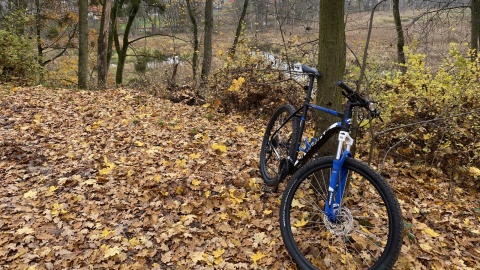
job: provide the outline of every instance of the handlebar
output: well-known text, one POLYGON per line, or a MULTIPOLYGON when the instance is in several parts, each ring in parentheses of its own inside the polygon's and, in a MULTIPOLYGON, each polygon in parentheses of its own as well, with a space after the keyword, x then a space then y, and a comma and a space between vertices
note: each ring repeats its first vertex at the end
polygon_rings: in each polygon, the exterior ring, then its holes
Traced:
POLYGON ((379 118, 383 123, 383 121, 380 116, 380 111, 376 108, 375 107, 373 102, 363 98, 356 92, 342 81, 338 81, 337 80, 336 85, 343 89, 347 93, 342 92, 343 95, 351 102, 365 108, 369 111, 370 116, 373 118, 379 118))

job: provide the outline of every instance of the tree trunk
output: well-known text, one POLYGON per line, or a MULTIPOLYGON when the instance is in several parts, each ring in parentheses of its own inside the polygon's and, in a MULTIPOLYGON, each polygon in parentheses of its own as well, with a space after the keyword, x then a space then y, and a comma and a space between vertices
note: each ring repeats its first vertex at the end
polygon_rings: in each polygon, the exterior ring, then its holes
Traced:
MULTIPOLYGON (((113 2, 110 15, 110 23, 109 28, 107 56, 107 66, 110 66, 111 61, 111 57, 113 52, 112 48, 114 43, 116 48, 120 47, 116 45, 116 41, 118 41, 117 25, 116 23, 118 15, 118 12, 119 0, 113 0, 113 2)), ((123 0, 122 1, 122 6, 123 4, 123 0)))
MULTIPOLYGON (((346 62, 345 24, 344 19, 344 1, 334 1, 320 0, 319 27, 319 41, 318 64, 318 69, 322 76, 318 81, 317 86, 316 104, 320 106, 329 107, 336 110, 340 110, 342 105, 342 98, 341 91, 335 86, 335 82, 342 79, 344 75, 346 62)), ((316 119, 315 127, 317 136, 333 123, 338 122, 338 118, 323 113, 321 116, 316 119)), ((320 155, 334 155, 336 152, 336 140, 326 144, 322 149, 320 155)))
POLYGON ((41 16, 40 12, 41 12, 40 6, 40 2, 39 0, 35 0, 35 6, 36 10, 35 19, 36 41, 37 45, 37 61, 39 65, 43 65, 43 51, 41 31, 41 16))
POLYGON ((202 67, 201 76, 202 82, 206 82, 210 73, 211 69, 212 53, 212 47, 213 25, 213 0, 206 0, 205 11, 205 22, 204 45, 204 50, 202 67))
MULTIPOLYGON (((394 18, 397 35, 397 60, 400 64, 404 64, 406 63, 404 51, 404 44, 405 42, 403 29, 401 21, 401 19, 399 7, 399 0, 392 0, 393 4, 393 16, 394 18)), ((405 68, 403 65, 401 68, 402 72, 405 72, 405 68)))
POLYGON ((236 51, 236 47, 238 43, 244 24, 246 13, 248 8, 249 0, 244 0, 244 4, 236 30, 234 41, 232 47, 230 48, 230 52, 231 56, 234 56, 236 51))
POLYGON ((123 36, 123 40, 122 45, 120 49, 118 49, 119 47, 118 33, 115 34, 118 59, 117 69, 116 76, 116 84, 120 86, 123 82, 123 72, 128 48, 130 43, 129 42, 128 37, 133 24, 135 18, 140 6, 140 0, 133 0, 130 2, 130 6, 127 11, 128 17, 123 36))
POLYGON ((194 38, 193 45, 193 54, 192 65, 193 81, 197 80, 196 79, 198 60, 199 43, 198 34, 198 25, 192 5, 190 0, 186 0, 188 13, 190 20, 192 24, 194 38))
POLYGON ((79 10, 79 44, 78 67, 78 87, 81 89, 88 89, 88 0, 78 0, 79 10))
POLYGON ((472 0, 471 3, 471 47, 474 51, 475 55, 478 54, 479 45, 480 41, 480 0, 472 0))
POLYGON ((108 46, 109 28, 111 5, 111 0, 105 0, 102 9, 101 19, 98 40, 98 57, 97 61, 98 69, 98 88, 102 89, 106 88, 107 84, 107 78, 109 66, 108 67, 107 54, 108 46))

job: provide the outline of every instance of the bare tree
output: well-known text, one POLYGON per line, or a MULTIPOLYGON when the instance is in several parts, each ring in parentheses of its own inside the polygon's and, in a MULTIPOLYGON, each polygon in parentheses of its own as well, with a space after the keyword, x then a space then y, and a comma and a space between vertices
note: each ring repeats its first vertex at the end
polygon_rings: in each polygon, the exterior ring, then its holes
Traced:
POLYGON ((235 55, 236 47, 238 43, 240 35, 245 22, 245 18, 247 11, 249 3, 249 0, 244 0, 244 2, 242 10, 236 30, 234 41, 232 46, 230 49, 230 53, 233 57, 235 55))
POLYGON ((102 4, 102 11, 100 25, 98 40, 98 54, 97 58, 98 72, 98 87, 101 89, 106 88, 107 83, 108 67, 107 54, 108 44, 109 28, 111 5, 111 0, 105 0, 102 4))
POLYGON ((202 81, 204 82, 207 80, 211 70, 212 52, 212 48, 213 26, 213 0, 206 0, 205 11, 205 22, 204 45, 204 50, 202 66, 201 77, 202 81))
POLYGON ((88 0, 78 0, 79 12, 79 42, 78 65, 78 87, 81 89, 88 89, 88 0))
MULTIPOLYGON (((405 40, 401 20, 399 5, 399 0, 392 0, 393 6, 393 16, 394 18, 397 35, 397 61, 401 64, 405 64, 406 62, 404 51, 405 40)), ((401 70, 404 71, 405 67, 402 67, 401 70)))
POLYGON ((194 10, 192 6, 191 0, 186 0, 187 8, 190 20, 192 24, 193 36, 193 51, 192 66, 193 80, 195 81, 196 79, 198 60, 199 43, 198 30, 198 25, 194 10))
POLYGON ((477 53, 479 48, 480 38, 480 0, 471 0, 471 48, 477 53))

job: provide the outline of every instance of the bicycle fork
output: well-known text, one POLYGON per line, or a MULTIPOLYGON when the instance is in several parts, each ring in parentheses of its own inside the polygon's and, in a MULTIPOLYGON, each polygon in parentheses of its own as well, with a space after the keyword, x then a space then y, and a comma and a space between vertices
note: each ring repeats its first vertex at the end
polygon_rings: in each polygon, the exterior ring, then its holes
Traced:
POLYGON ((324 211, 330 222, 337 222, 336 213, 340 208, 342 204, 342 199, 344 194, 347 181, 348 170, 342 167, 347 157, 351 157, 350 149, 353 144, 353 140, 349 134, 349 133, 345 131, 341 131, 339 135, 339 141, 336 158, 333 162, 333 166, 331 174, 330 179, 327 198, 326 197, 325 209, 324 211), (346 149, 343 151, 343 147, 346 142, 346 149))

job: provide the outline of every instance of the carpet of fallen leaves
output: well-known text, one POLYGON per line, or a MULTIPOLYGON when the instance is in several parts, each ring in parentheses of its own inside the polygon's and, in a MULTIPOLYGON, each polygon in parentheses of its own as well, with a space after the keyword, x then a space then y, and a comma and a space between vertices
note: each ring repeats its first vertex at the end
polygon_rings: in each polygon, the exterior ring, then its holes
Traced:
MULTIPOLYGON (((220 114, 211 108, 176 104, 131 90, 123 89, 94 92, 42 88, 0 87, 0 269, 213 269, 296 269, 283 245, 277 220, 281 194, 263 194, 258 171, 258 153, 266 120, 250 115, 220 114)), ((404 245, 396 269, 480 269, 480 213, 478 197, 458 187, 450 198, 447 183, 423 177, 410 169, 406 171, 389 164, 389 180, 399 197, 405 219, 404 245)))

